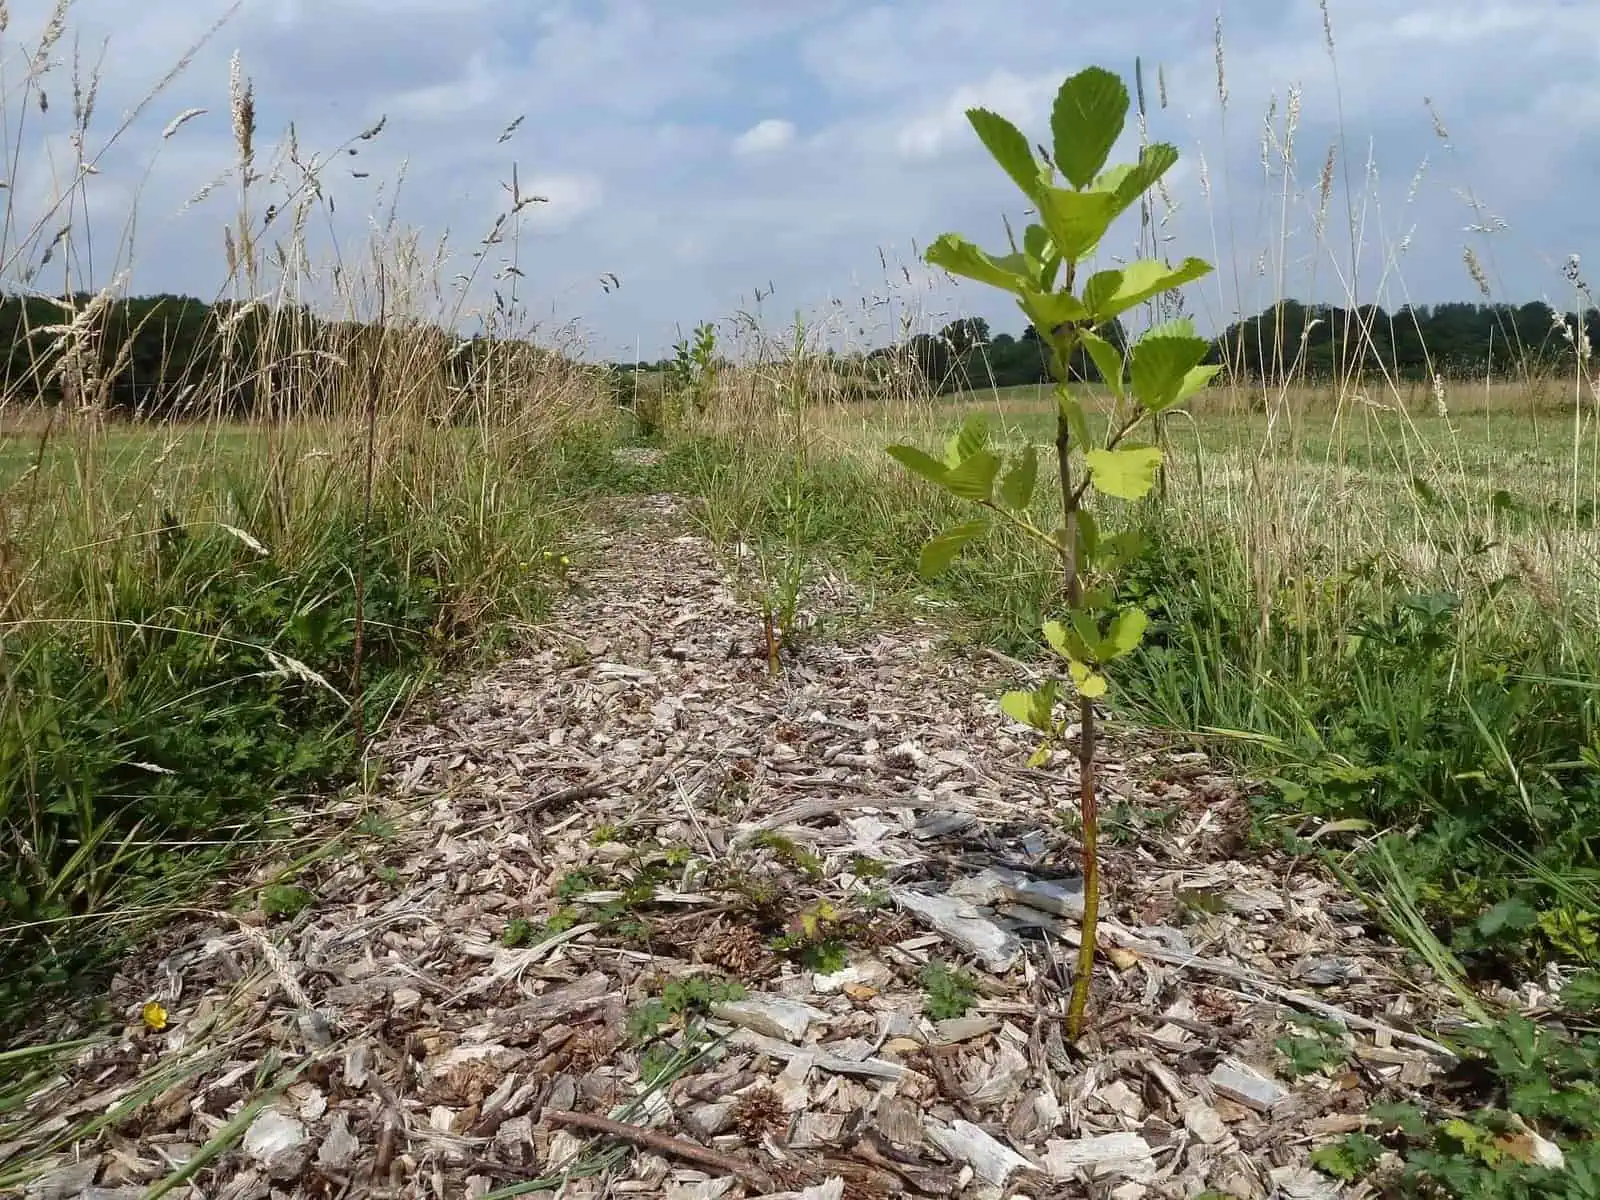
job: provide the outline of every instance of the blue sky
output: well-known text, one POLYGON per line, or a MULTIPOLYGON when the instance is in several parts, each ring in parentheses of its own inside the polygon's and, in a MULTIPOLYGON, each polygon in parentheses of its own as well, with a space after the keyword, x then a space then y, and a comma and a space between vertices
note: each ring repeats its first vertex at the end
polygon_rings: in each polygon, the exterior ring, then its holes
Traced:
MULTIPOLYGON (((314 245, 353 262, 403 176, 396 213, 429 246, 447 231, 461 270, 502 205, 514 162, 523 190, 549 199, 524 211, 518 248, 521 296, 546 328, 575 327, 595 357, 657 356, 684 327, 750 310, 777 336, 799 309, 841 342, 882 343, 902 319, 927 324, 974 312, 1015 331, 1021 320, 1001 299, 919 268, 913 250, 946 229, 998 246, 1001 214, 1021 213, 1010 183, 984 159, 961 114, 971 103, 997 108, 1042 137, 1050 99, 1063 76, 1091 62, 1130 74, 1141 55, 1153 107, 1159 65, 1168 105, 1152 113, 1151 134, 1181 149, 1165 231, 1172 251, 1215 258, 1222 270, 1190 292, 1191 309, 1212 328, 1281 294, 1397 304, 1478 297, 1461 252, 1474 243, 1500 299, 1569 301, 1559 269, 1570 253, 1596 255, 1590 212, 1600 175, 1600 4, 1567 0, 1328 1, 1337 53, 1330 57, 1317 1, 1228 0, 1218 9, 1178 0, 1079 7, 1053 0, 904 0, 867 6, 834 0, 519 0, 244 0, 236 14, 103 155, 72 259, 93 286, 116 273, 130 209, 138 209, 130 289, 216 295, 222 278, 221 234, 234 209, 227 185, 199 204, 185 203, 231 164, 227 77, 234 52, 257 89, 259 162, 270 165, 292 120, 303 155, 328 152, 384 114, 384 133, 323 171, 336 212, 315 227, 314 245), (1278 149, 1262 164, 1263 123, 1275 101, 1280 142, 1291 89, 1298 89, 1295 160, 1287 186, 1278 149), (1314 236, 1317 182, 1330 146, 1339 148, 1327 238, 1314 236), (1221 11, 1228 107, 1219 106, 1213 31, 1221 11), (161 130, 188 107, 207 109, 165 141, 161 130)), ((27 115, 13 194, 19 215, 41 210, 59 183, 71 108, 65 67, 75 39, 90 60, 106 45, 93 150, 226 8, 213 0, 140 0, 77 0, 57 51, 50 113, 27 115)), ((19 129, 22 70, 54 3, 21 0, 1 38, 8 129, 19 129)), ((1105 262, 1133 254, 1132 228, 1116 230, 1101 251, 1105 262)))

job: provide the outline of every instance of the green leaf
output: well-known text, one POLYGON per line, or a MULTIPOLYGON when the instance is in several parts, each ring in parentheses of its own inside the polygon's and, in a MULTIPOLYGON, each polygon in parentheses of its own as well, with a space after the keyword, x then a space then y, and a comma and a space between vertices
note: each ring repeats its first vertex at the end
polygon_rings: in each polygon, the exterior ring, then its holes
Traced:
POLYGON ((1098 622, 1093 612, 1086 608, 1080 607, 1070 612, 1069 616, 1076 635, 1084 649, 1082 653, 1073 654, 1073 657, 1091 661, 1106 657, 1102 643, 1098 622))
POLYGON ((1081 552, 1081 561, 1092 563, 1099 553, 1100 533, 1097 520, 1092 512, 1085 508, 1080 508, 1076 515, 1081 552))
POLYGON ((1086 660, 1094 657, 1093 652, 1077 632, 1058 621, 1050 621, 1043 624, 1043 633, 1048 643, 1057 654, 1069 660, 1086 660))
POLYGON ((1068 78, 1058 92, 1051 114, 1053 149, 1056 165, 1072 186, 1081 189, 1089 186, 1104 167, 1111 150, 1122 133, 1129 105, 1128 89, 1118 76, 1100 67, 1089 67, 1068 78))
POLYGON ((1069 672, 1080 695, 1089 699, 1094 699, 1105 695, 1108 687, 1106 678, 1083 663, 1071 660, 1068 665, 1069 672))
POLYGON ((1009 717, 1042 732, 1051 732, 1054 722, 1053 709, 1055 697, 1055 687, 1053 682, 1049 682, 1032 691, 1011 691, 1004 694, 1000 702, 1001 709, 1009 717))
POLYGON ((1024 449, 1016 462, 1003 478, 1000 487, 1001 500, 1009 508, 1019 511, 1026 509, 1032 500, 1037 481, 1038 461, 1036 447, 1030 442, 1024 449))
POLYGON ((949 467, 917 447, 900 444, 887 446, 886 452, 910 470, 928 480, 943 486, 947 486, 949 467))
POLYGON ((1538 914, 1529 904, 1519 898, 1513 897, 1496 904, 1477 920, 1478 932, 1486 937, 1492 937, 1506 930, 1519 931, 1530 928, 1537 922, 1538 914))
POLYGON ((1083 302, 1095 324, 1108 321, 1152 297, 1204 276, 1212 270, 1211 265, 1202 259, 1189 257, 1176 267, 1151 259, 1138 260, 1124 268, 1101 271, 1092 276, 1084 287, 1083 302))
POLYGON ((988 435, 987 419, 980 413, 972 413, 967 416, 956 435, 948 441, 946 449, 946 465, 954 469, 987 445, 988 435))
POLYGON ((1067 423, 1070 434, 1080 447, 1088 447, 1092 441, 1083 406, 1065 385, 1058 385, 1056 389, 1058 412, 1067 423))
POLYGON ((1007 119, 991 111, 974 107, 966 112, 967 119, 994 159, 1030 198, 1036 195, 1041 185, 1041 166, 1035 157, 1027 137, 1007 119))
POLYGON ((1142 534, 1136 530, 1130 530, 1102 539, 1098 549, 1098 559, 1108 570, 1116 570, 1137 558, 1144 548, 1145 540, 1142 534))
POLYGON ((1151 328, 1134 345, 1130 354, 1130 383, 1135 397, 1150 412, 1161 412, 1180 402, 1215 374, 1214 369, 1189 392, 1184 390, 1196 381, 1191 375, 1210 348, 1210 343, 1194 333, 1192 322, 1184 319, 1151 328))
POLYGON ((1561 1003, 1575 1013, 1600 1014, 1600 971, 1591 969, 1578 972, 1567 981, 1560 994, 1561 1003))
POLYGON ((1047 340, 1053 336, 1053 331, 1061 325, 1083 322, 1089 317, 1089 312, 1078 298, 1067 292, 1043 292, 1030 288, 1024 291, 1021 303, 1031 322, 1047 340))
POLYGON ((992 498, 995 480, 1000 466, 1000 459, 990 451, 980 450, 961 461, 960 465, 949 471, 945 480, 945 487, 953 494, 960 498, 978 502, 988 501, 992 498))
POLYGON ((1039 264, 1034 281, 1040 289, 1053 289, 1055 276, 1060 266, 1061 259, 1046 229, 1037 223, 1027 225, 1024 231, 1023 247, 1025 255, 1039 264))
POLYGON ((1014 293, 1019 293, 1026 282, 1026 278, 1006 269, 978 247, 956 234, 948 233, 939 236, 925 253, 924 258, 929 265, 941 268, 952 274, 969 278, 1014 293))
POLYGON ((1148 624, 1148 617, 1143 609, 1131 606, 1122 610, 1112 622, 1103 646, 1109 650, 1108 657, 1115 658, 1129 653, 1140 644, 1148 624))
POLYGON ((1118 214, 1130 207, 1179 160, 1179 152, 1169 143, 1153 143, 1141 149, 1138 161, 1133 164, 1123 164, 1108 169, 1095 179, 1090 190, 1109 193, 1114 197, 1118 214))
POLYGON ((1080 339, 1090 355, 1106 384, 1119 400, 1124 394, 1123 376, 1126 365, 1119 350, 1103 337, 1091 331, 1085 330, 1080 335, 1080 339))
POLYGON ((987 523, 980 520, 960 524, 938 534, 924 545, 919 556, 919 572, 925 577, 931 578, 943 573, 950 565, 968 542, 986 531, 987 523))
POLYGON ((1148 493, 1153 486, 1161 458, 1161 450, 1152 446, 1132 446, 1113 450, 1095 449, 1086 452, 1085 458, 1093 486, 1102 494, 1129 500, 1138 500, 1148 493))
POLYGON ((1064 260, 1076 261, 1085 257, 1097 246, 1118 214, 1115 197, 1105 193, 1079 192, 1053 187, 1045 187, 1036 198, 1040 217, 1056 250, 1064 260))
POLYGON ((1213 378, 1222 371, 1221 364, 1196 366, 1185 373, 1185 377, 1173 405, 1181 404, 1208 386, 1213 378))

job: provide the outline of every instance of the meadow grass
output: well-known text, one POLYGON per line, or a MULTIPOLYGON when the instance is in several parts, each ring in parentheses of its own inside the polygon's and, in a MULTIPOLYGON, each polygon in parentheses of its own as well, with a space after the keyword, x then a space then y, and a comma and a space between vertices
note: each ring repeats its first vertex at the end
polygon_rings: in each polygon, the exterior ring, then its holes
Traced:
MULTIPOLYGON (((616 414, 593 369, 539 346, 512 290, 481 317, 478 345, 458 339, 499 253, 514 253, 520 196, 487 229, 464 278, 450 278, 450 259, 392 220, 372 223, 369 240, 314 255, 304 231, 331 216, 317 173, 333 160, 287 142, 270 153, 257 145, 253 90, 236 65, 229 98, 238 159, 230 175, 238 202, 219 267, 221 311, 200 351, 174 361, 157 397, 170 420, 135 420, 114 400, 113 379, 130 350, 107 333, 118 284, 78 276, 96 164, 128 129, 97 130, 90 102, 66 112, 76 159, 58 179, 32 178, 56 167, 22 155, 5 203, 24 190, 56 196, 43 213, 6 211, 0 266, 14 292, 60 296, 57 323, 25 332, 42 348, 37 371, 0 394, 0 1031, 39 1027, 80 1010, 57 1002, 91 984, 146 932, 195 907, 253 904, 252 888, 214 886, 243 860, 291 865, 329 838, 342 838, 380 766, 370 759, 372 742, 440 672, 486 659, 543 613, 563 583, 545 556, 573 552, 585 502, 620 477, 609 454, 616 414), (317 321, 301 307, 306 293, 324 296, 317 321), (290 240, 269 246, 264 233, 274 219, 290 240), (54 259, 53 280, 34 274, 54 259)), ((38 101, 66 32, 62 5, 0 107, 13 145, 38 136, 38 101)), ((74 97, 93 96, 96 80, 78 77, 74 97)))
MULTIPOLYGON (((1392 860, 1412 875, 1430 918, 1455 951, 1491 974, 1550 960, 1600 962, 1597 836, 1600 832, 1600 535, 1596 531, 1593 417, 1567 411, 1511 406, 1500 388, 1490 404, 1447 414, 1307 396, 1292 424, 1244 410, 1171 423, 1165 499, 1115 507, 1122 524, 1145 532, 1146 549, 1127 574, 1124 598, 1140 601, 1153 619, 1149 641, 1120 680, 1119 715, 1199 741, 1266 783, 1256 801, 1258 835, 1301 849, 1326 825, 1345 831, 1326 846, 1395 838, 1392 860)), ((948 574, 932 582, 917 575, 917 551, 929 536, 970 516, 956 502, 908 477, 882 451, 897 440, 939 450, 969 411, 985 411, 1000 443, 1049 443, 1054 401, 1015 391, 873 405, 836 405, 700 425, 670 440, 669 465, 716 537, 761 545, 776 563, 797 555, 829 561, 870 582, 877 605, 944 615, 954 637, 1040 661, 1039 622, 1055 612, 1055 563, 1003 527, 970 545, 948 574)))

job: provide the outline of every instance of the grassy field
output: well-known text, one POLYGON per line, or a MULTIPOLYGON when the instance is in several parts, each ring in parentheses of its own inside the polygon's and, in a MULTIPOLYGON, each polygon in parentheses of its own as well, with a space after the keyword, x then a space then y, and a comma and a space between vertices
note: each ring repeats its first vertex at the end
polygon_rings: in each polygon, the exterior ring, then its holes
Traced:
MULTIPOLYGON (((1387 836, 1386 854, 1362 859, 1399 865, 1449 946, 1479 972, 1516 974, 1550 960, 1600 962, 1600 740, 1600 557, 1593 416, 1496 404, 1445 416, 1333 400, 1310 396, 1291 427, 1262 413, 1212 411, 1168 421, 1169 475, 1165 499, 1114 507, 1122 527, 1143 530, 1147 546, 1121 585, 1152 617, 1152 635, 1121 681, 1120 715, 1196 738, 1266 780, 1257 811, 1260 836, 1295 847, 1332 822, 1360 821, 1359 845, 1387 836)), ((971 514, 897 467, 882 447, 903 440, 937 452, 972 410, 988 414, 1000 445, 1048 444, 1054 417, 1039 396, 1015 393, 873 407, 837 407, 753 423, 745 417, 674 447, 681 487, 701 495, 707 527, 718 537, 765 543, 773 582, 795 578, 796 564, 826 559, 875 584, 878 603, 946 614, 957 634, 1030 660, 1041 657, 1040 623, 1057 605, 1052 564, 1028 541, 1002 529, 970 545, 949 573, 933 583, 917 576, 917 550, 927 538, 971 514)))

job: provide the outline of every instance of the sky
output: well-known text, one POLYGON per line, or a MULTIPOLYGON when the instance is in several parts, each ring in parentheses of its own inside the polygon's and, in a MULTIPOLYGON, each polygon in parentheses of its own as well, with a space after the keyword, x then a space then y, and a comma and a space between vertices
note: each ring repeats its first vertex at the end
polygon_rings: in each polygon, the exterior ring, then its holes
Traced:
MULTIPOLYGON (((217 296, 225 281, 223 230, 238 209, 229 103, 230 61, 252 82, 257 112, 255 216, 286 197, 281 159, 291 121, 299 160, 315 163, 325 201, 309 232, 319 279, 359 270, 374 238, 414 235, 417 259, 428 264, 445 238, 440 287, 409 302, 470 329, 498 290, 551 338, 574 339, 596 359, 654 358, 701 320, 717 321, 725 337, 788 337, 797 319, 835 345, 872 345, 967 314, 1018 333, 1023 319, 1006 297, 924 267, 919 252, 945 230, 1003 250, 1004 218, 1024 222, 1022 197, 985 155, 963 116, 973 104, 995 109, 1046 141, 1050 103, 1064 76, 1091 64, 1145 79, 1149 136, 1180 149, 1160 232, 1163 253, 1208 257, 1219 271, 1189 289, 1188 308, 1210 330, 1283 296, 1390 306, 1481 298, 1462 251, 1474 245, 1496 300, 1572 302, 1561 268, 1571 254, 1600 256, 1590 212, 1600 181, 1600 6, 1592 0, 1328 0, 1326 16, 1316 0, 1144 0, 1136 5, 1075 5, 1056 0, 585 0, 244 0, 218 30, 228 3, 209 0, 76 0, 41 83, 51 103, 41 114, 26 75, 55 0, 13 0, 0 48, 12 217, 0 255, 0 283, 13 288, 38 254, 18 231, 64 224, 74 53, 101 76, 86 145, 97 169, 72 196, 74 234, 31 286, 58 291, 66 262, 78 287, 217 296), (480 246, 508 201, 512 173, 528 203, 513 221, 516 237, 480 246), (1332 200, 1318 236, 1319 179, 1333 148, 1332 200), (1297 113, 1290 164, 1282 153, 1289 110, 1297 113), (341 151, 384 116, 381 134, 341 151), (1226 104, 1217 86, 1219 19, 1226 104), (170 122, 189 109, 204 109, 164 137, 170 122)), ((1138 229, 1127 223, 1106 238, 1097 266, 1136 256, 1138 229)))

